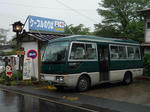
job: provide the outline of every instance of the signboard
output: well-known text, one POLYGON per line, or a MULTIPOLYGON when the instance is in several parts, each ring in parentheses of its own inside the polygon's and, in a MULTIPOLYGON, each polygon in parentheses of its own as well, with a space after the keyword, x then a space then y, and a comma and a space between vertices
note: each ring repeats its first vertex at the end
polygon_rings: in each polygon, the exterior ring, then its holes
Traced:
POLYGON ((8 65, 6 67, 6 77, 7 75, 10 79, 12 76, 12 67, 8 65))
POLYGON ((23 73, 23 80, 30 80, 31 78, 32 75, 33 77, 33 66, 32 59, 30 58, 25 58, 24 60, 23 73))
POLYGON ((25 53, 25 51, 16 51, 16 54, 19 55, 24 55, 25 53))
POLYGON ((29 50, 27 53, 27 57, 29 57, 33 59, 35 59, 37 56, 37 51, 33 49, 29 50))
POLYGON ((65 26, 65 22, 61 20, 52 19, 40 17, 34 16, 29 16, 29 31, 43 31, 58 32, 64 32, 65 26))

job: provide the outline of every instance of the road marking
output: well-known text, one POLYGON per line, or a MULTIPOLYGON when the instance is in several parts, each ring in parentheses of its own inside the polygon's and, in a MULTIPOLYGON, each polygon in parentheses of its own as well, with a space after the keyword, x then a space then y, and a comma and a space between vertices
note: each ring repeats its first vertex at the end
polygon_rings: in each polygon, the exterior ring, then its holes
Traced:
POLYGON ((66 99, 71 101, 75 101, 79 99, 78 97, 72 97, 68 96, 70 97, 64 96, 61 98, 66 99))
POLYGON ((100 112, 98 111, 97 111, 83 107, 78 106, 65 103, 54 101, 56 100, 47 99, 43 97, 37 96, 39 95, 34 95, 27 93, 18 92, 14 90, 10 90, 2 88, 1 89, 6 91, 11 92, 22 95, 26 96, 30 96, 35 98, 39 98, 39 99, 43 100, 54 103, 63 105, 71 107, 76 108, 83 110, 89 111, 92 112, 100 112))
POLYGON ((43 89, 56 90, 56 87, 52 86, 41 86, 43 87, 38 87, 33 89, 39 89, 37 90, 43 89))

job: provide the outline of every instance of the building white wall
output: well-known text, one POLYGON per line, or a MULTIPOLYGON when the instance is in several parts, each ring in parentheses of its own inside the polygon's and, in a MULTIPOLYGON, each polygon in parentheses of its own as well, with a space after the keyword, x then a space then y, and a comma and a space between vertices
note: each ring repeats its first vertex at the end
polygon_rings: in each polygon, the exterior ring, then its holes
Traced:
MULTIPOLYGON (((38 42, 24 42, 23 41, 22 46, 24 49, 25 53, 24 58, 27 58, 27 52, 32 49, 36 50, 38 55, 38 42)), ((33 75, 32 76, 37 78, 38 80, 38 56, 34 59, 33 60, 33 75)))
POLYGON ((145 43, 150 43, 150 29, 146 29, 145 32, 145 43))
POLYGON ((146 16, 145 27, 145 43, 150 43, 150 29, 147 28, 147 22, 150 22, 150 15, 148 15, 146 16))

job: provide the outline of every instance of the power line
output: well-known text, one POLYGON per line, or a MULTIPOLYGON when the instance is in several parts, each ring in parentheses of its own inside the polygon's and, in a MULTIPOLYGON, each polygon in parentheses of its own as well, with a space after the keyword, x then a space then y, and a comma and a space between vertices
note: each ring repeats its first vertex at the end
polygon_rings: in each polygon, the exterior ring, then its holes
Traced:
POLYGON ((38 6, 29 5, 21 4, 12 3, 0 2, 0 4, 12 5, 19 6, 20 6, 34 8, 32 7, 37 8, 43 8, 53 10, 51 9, 58 10, 65 10, 70 11, 70 10, 87 19, 93 22, 93 21, 97 23, 99 21, 97 21, 82 13, 76 10, 89 11, 93 11, 91 10, 96 11, 93 9, 74 9, 69 6, 58 0, 56 0, 57 2, 67 8, 67 9, 57 8, 53 8, 38 6), (68 8, 69 10, 67 10, 68 8))
POLYGON ((58 0, 56 0, 58 3, 71 10, 81 16, 93 22, 93 21, 97 23, 97 21, 84 14, 81 13, 67 5, 62 2, 58 0))
MULTIPOLYGON (((40 8, 51 9, 49 10, 53 9, 58 10, 56 9, 61 10, 63 9, 59 8, 52 8, 39 6, 28 5, 24 4, 20 4, 12 3, 8 3, 0 2, 0 4, 12 5, 19 6, 27 7, 32 8, 40 8)), ((65 10, 64 8, 63 10, 65 10)))
MULTIPOLYGON (((20 6, 32 8, 39 8, 48 9, 53 10, 51 9, 58 10, 63 10, 70 11, 70 10, 63 8, 65 9, 61 8, 52 8, 48 7, 36 6, 23 4, 10 3, 0 2, 0 4, 11 5, 20 6)), ((77 9, 75 10, 88 11, 95 11, 95 9, 77 9)))

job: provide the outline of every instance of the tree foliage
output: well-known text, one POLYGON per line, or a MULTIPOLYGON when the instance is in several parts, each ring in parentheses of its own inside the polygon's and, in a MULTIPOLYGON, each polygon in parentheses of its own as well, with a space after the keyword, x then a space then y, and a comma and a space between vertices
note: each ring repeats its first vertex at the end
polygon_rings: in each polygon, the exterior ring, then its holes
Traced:
POLYGON ((150 54, 145 54, 143 58, 143 63, 144 69, 143 73, 144 71, 144 75, 149 75, 150 77, 150 68, 149 70, 150 66, 150 54))
POLYGON ((102 2, 98 4, 103 8, 101 8, 97 9, 99 15, 100 15, 104 18, 101 24, 96 24, 95 27, 95 33, 96 35, 100 35, 111 36, 111 35, 122 36, 128 37, 133 39, 142 41, 144 36, 144 20, 143 16, 138 13, 137 14, 137 9, 138 10, 150 7, 150 0, 102 0, 102 2), (104 31, 106 32, 103 32, 104 31))
POLYGON ((16 35, 14 35, 11 40, 7 41, 7 44, 11 46, 16 49, 17 47, 16 35))
POLYGON ((78 26, 73 26, 73 24, 66 26, 65 31, 66 34, 75 34, 86 35, 90 34, 90 29, 86 27, 85 28, 83 24, 76 25, 78 26))
POLYGON ((1 28, 0 29, 0 45, 2 45, 6 44, 7 38, 7 34, 9 30, 1 28))

